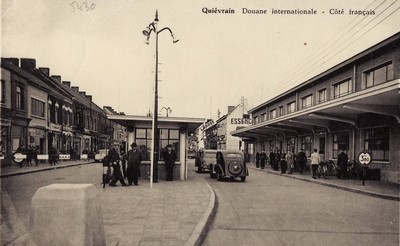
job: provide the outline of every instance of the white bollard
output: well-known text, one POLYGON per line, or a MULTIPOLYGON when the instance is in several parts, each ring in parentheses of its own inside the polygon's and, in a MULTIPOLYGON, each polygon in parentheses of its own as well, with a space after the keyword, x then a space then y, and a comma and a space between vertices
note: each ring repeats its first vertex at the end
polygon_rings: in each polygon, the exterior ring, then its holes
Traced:
POLYGON ((106 245, 103 223, 103 219, 100 196, 94 185, 90 184, 53 184, 48 186, 42 187, 37 190, 32 200, 32 234, 34 241, 38 245, 106 245))

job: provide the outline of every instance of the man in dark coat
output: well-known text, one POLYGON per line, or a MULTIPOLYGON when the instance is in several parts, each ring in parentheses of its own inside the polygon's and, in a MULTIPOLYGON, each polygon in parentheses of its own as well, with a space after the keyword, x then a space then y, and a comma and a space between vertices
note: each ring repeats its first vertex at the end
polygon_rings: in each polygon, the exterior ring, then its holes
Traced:
POLYGON ((137 186, 138 184, 138 178, 140 175, 140 164, 143 159, 141 151, 138 148, 136 143, 132 143, 131 146, 131 150, 128 151, 127 156, 127 170, 126 170, 128 181, 128 185, 132 185, 132 183, 137 186))
POLYGON ((259 168, 260 166, 260 154, 257 150, 256 156, 255 154, 256 163, 256 167, 259 168))
POLYGON ((343 151, 346 151, 342 149, 340 154, 338 156, 338 166, 340 167, 341 173, 340 178, 342 179, 346 179, 347 177, 347 173, 348 157, 346 153, 343 151))
POLYGON ((271 168, 272 169, 274 169, 276 156, 275 151, 271 151, 269 155, 270 162, 271 168))
POLYGON ((114 148, 111 148, 108 153, 106 158, 113 168, 113 174, 112 179, 109 185, 112 186, 116 186, 116 184, 119 180, 122 185, 122 186, 126 186, 121 170, 119 162, 120 158, 118 153, 117 152, 114 148))
POLYGON ((307 161, 307 158, 305 153, 303 149, 301 149, 297 156, 297 162, 300 174, 302 174, 304 167, 307 161))
POLYGON ((262 150, 262 153, 260 155, 260 159, 261 169, 264 169, 265 167, 266 162, 267 160, 267 156, 264 150, 262 150))
POLYGON ((177 158, 175 151, 173 150, 171 145, 167 145, 166 147, 167 149, 163 154, 163 158, 165 163, 166 171, 166 180, 169 181, 173 181, 173 175, 174 165, 177 158))

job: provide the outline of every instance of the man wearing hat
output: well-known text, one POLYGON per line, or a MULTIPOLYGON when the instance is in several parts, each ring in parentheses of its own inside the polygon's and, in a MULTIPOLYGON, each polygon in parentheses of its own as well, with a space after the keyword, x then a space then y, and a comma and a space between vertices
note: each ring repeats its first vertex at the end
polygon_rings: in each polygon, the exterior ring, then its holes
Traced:
POLYGON ((173 181, 173 171, 175 162, 177 158, 175 151, 173 150, 171 145, 167 145, 166 148, 167 149, 163 154, 163 158, 165 163, 166 171, 166 180, 169 181, 173 181))
POLYGON ((307 163, 307 158, 305 153, 303 149, 301 149, 297 156, 297 162, 300 174, 302 174, 304 168, 306 163, 307 163))
POLYGON ((138 184, 138 178, 140 175, 140 164, 143 159, 141 152, 138 148, 136 143, 134 141, 131 145, 131 149, 128 151, 127 156, 127 171, 126 169, 128 181, 128 185, 132 185, 132 183, 137 186, 138 184))

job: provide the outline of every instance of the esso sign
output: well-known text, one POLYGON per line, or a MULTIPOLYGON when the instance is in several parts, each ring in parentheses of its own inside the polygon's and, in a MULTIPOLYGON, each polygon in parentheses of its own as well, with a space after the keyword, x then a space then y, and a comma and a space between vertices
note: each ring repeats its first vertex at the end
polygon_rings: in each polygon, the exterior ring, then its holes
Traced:
POLYGON ((371 153, 365 152, 361 152, 358 156, 358 160, 360 164, 364 165, 368 165, 372 160, 372 158, 370 154, 371 153))

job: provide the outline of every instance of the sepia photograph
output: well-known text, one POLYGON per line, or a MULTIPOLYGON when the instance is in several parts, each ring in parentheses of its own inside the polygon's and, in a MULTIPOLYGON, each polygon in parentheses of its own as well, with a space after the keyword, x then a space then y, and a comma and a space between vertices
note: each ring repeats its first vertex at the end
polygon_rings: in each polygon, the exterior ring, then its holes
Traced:
POLYGON ((150 246, 201 245, 210 246, 245 245, 400 245, 400 1, 396 0, 238 0, 168 0, 1 0, 1 76, 0 145, 1 245, 78 245, 150 246))

